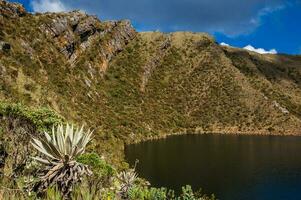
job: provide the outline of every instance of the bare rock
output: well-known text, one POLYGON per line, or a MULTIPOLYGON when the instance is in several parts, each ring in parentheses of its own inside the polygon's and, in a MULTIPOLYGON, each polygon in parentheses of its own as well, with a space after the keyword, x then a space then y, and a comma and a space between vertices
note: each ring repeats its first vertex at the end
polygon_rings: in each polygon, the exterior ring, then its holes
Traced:
POLYGON ((50 28, 52 32, 56 37, 60 35, 68 29, 68 21, 66 17, 62 17, 62 18, 53 19, 53 23, 51 24, 50 28))
POLYGON ((8 3, 7 1, 1 0, 0 1, 0 16, 2 16, 12 18, 21 17, 25 15, 26 15, 26 11, 24 7, 20 4, 16 3, 8 3))
POLYGON ((60 49, 63 54, 69 59, 71 58, 75 51, 77 46, 78 46, 85 41, 98 30, 97 25, 101 22, 95 17, 86 15, 86 14, 80 11, 74 11, 67 13, 47 13, 52 19, 51 23, 46 23, 41 26, 41 30, 54 39, 55 42, 60 49))
POLYGON ((90 16, 84 20, 79 23, 78 24, 75 29, 74 32, 76 34, 80 36, 82 42, 87 40, 87 38, 95 33, 97 29, 96 25, 99 21, 96 17, 90 16))
POLYGON ((73 66, 80 55, 92 46, 95 42, 99 42, 99 38, 105 38, 104 43, 100 49, 100 56, 104 62, 100 64, 103 65, 105 70, 107 64, 115 54, 122 50, 125 45, 136 35, 136 33, 129 20, 117 21, 112 21, 102 22, 95 16, 91 16, 79 11, 73 11, 66 13, 47 13, 47 14, 51 20, 40 26, 40 29, 53 40, 55 44, 66 57, 69 63, 73 66))
MULTIPOLYGON (((111 21, 112 27, 110 31, 112 34, 112 36, 108 43, 112 50, 112 52, 117 52, 122 50, 124 45, 126 44, 132 39, 136 36, 136 32, 134 28, 132 26, 129 20, 123 20, 121 21, 111 21)), ((107 58, 110 58, 111 55, 107 55, 110 56, 107 58)))
POLYGON ((277 108, 284 114, 289 114, 289 111, 284 107, 280 105, 277 101, 273 101, 273 105, 277 108))

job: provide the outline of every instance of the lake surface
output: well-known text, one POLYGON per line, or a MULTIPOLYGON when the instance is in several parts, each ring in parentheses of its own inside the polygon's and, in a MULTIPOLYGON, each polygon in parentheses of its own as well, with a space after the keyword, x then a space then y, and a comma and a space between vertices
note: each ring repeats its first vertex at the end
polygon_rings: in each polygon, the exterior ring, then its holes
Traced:
POLYGON ((285 136, 248 136, 226 135, 183 135, 181 136, 173 136, 166 139, 145 142, 127 146, 125 152, 127 161, 133 165, 136 159, 140 160, 136 168, 140 176, 145 178, 151 182, 152 186, 162 187, 162 186, 179 191, 182 185, 190 184, 195 189, 201 188, 207 193, 213 193, 221 200, 286 200, 301 199, 301 137, 285 136))

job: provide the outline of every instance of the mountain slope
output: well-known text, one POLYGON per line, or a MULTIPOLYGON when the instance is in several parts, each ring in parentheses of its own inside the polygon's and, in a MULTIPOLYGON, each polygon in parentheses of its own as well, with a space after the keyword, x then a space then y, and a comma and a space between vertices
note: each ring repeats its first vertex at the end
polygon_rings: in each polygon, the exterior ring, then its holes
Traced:
MULTIPOLYGON (((27 13, 21 5, 0 1, 0 100, 8 102, 19 102, 32 107, 48 106, 70 121, 79 123, 84 122, 97 130, 97 141, 112 140, 131 142, 142 139, 180 132, 211 132, 273 134, 300 134, 301 120, 301 57, 285 55, 262 55, 239 49, 218 46, 210 35, 199 33, 181 32, 166 34, 155 32, 137 33, 128 21, 112 21, 104 22, 80 12, 35 14, 27 13)), ((101 148, 103 143, 96 143, 96 148, 101 148)))

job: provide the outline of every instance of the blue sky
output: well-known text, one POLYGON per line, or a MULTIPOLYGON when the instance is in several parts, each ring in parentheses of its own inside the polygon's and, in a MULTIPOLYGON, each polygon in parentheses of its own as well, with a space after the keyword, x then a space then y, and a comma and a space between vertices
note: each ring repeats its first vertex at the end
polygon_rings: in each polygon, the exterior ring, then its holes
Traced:
POLYGON ((164 32, 182 31, 207 32, 215 36, 218 43, 222 42, 233 46, 242 48, 248 45, 253 49, 262 48, 262 52, 274 52, 292 54, 301 54, 301 0, 88 0, 10 0, 10 1, 22 3, 30 12, 61 11, 66 11, 75 9, 79 9, 91 14, 97 15, 101 20, 114 19, 130 19, 135 28, 139 31, 153 31, 158 30, 164 32))

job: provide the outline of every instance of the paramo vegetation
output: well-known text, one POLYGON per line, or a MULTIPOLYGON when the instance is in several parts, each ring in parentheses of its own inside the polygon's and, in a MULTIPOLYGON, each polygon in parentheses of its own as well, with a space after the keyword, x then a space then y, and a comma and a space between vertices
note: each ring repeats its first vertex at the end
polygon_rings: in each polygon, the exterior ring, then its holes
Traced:
POLYGON ((0 162, 1 186, 0 199, 59 199, 63 198, 84 199, 212 199, 192 190, 189 186, 184 186, 182 194, 177 195, 165 188, 152 188, 147 181, 142 179, 124 160, 124 145, 144 140, 160 138, 175 133, 202 133, 279 134, 299 135, 301 128, 301 57, 286 55, 263 55, 241 49, 222 46, 216 43, 213 37, 205 33, 179 32, 171 33, 149 32, 137 32, 128 20, 112 21, 101 21, 97 17, 78 11, 55 13, 29 13, 19 4, 0 0, 0 162), (94 131, 90 138, 89 128, 94 131))
POLYGON ((86 200, 95 199, 140 199, 151 200, 176 199, 180 200, 209 199, 215 199, 215 197, 205 195, 200 192, 193 192, 190 186, 183 187, 182 195, 176 196, 174 191, 163 188, 153 188, 147 181, 140 178, 134 169, 126 168, 122 169, 109 164, 106 160, 95 153, 91 152, 86 152, 86 147, 93 137, 92 131, 88 130, 83 127, 77 127, 64 123, 61 118, 55 115, 55 113, 47 109, 39 110, 32 110, 19 104, 13 104, 11 105, 2 103, 1 112, 1 121, 7 121, 8 126, 1 124, 1 154, 2 166, 0 187, 0 195, 1 199, 78 199, 86 200), (24 134, 28 136, 31 143, 28 147, 32 150, 25 155, 22 160, 17 158, 16 149, 6 147, 11 141, 7 140, 8 134, 13 134, 18 137, 9 139, 16 140, 24 134), (38 127, 32 116, 36 116, 40 119, 38 127), (23 123, 16 123, 24 120, 27 127, 23 127, 23 123), (15 123, 14 127, 9 127, 9 123, 15 123), (28 128, 31 132, 27 131, 28 128))

